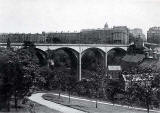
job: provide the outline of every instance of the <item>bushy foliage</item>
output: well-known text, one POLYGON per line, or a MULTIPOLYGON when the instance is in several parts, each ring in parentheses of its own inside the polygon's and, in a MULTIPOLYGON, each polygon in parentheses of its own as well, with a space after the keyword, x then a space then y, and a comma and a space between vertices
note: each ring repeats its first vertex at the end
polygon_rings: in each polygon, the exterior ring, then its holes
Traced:
POLYGON ((131 76, 139 76, 139 80, 138 81, 133 79, 132 78, 131 83, 129 87, 127 88, 126 93, 126 97, 128 100, 128 101, 131 105, 134 104, 147 108, 149 112, 149 110, 150 108, 155 107, 159 107, 158 103, 159 99, 158 97, 159 91, 159 75, 157 70, 155 73, 155 71, 149 68, 139 68, 138 70, 137 68, 136 74, 134 71, 134 75, 132 72, 133 75, 131 76))
POLYGON ((38 62, 36 62, 35 58, 30 51, 26 50, 18 51, 14 51, 10 49, 5 49, 0 52, 0 73, 0 74, 2 81, 0 88, 0 95, 4 102, 9 103, 10 100, 13 95, 14 95, 16 107, 18 99, 22 99, 23 97, 31 94, 31 88, 34 86, 35 82, 35 77, 36 77, 38 73, 37 71, 39 67, 38 62))

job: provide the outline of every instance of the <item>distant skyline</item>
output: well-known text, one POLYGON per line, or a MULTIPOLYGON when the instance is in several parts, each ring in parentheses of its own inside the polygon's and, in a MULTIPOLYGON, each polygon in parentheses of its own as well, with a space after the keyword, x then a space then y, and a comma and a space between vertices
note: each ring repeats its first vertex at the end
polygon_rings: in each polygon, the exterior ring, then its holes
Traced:
POLYGON ((75 31, 79 31, 82 29, 90 29, 103 28, 105 23, 108 23, 109 27, 118 26, 126 26, 131 29, 136 28, 141 28, 146 35, 148 28, 156 26, 160 26, 160 0, 0 0, 0 33, 9 33, 9 32, 13 33, 17 32, 22 33, 36 33, 36 32, 40 33, 43 31, 47 32, 64 31, 68 31, 72 32, 75 31))

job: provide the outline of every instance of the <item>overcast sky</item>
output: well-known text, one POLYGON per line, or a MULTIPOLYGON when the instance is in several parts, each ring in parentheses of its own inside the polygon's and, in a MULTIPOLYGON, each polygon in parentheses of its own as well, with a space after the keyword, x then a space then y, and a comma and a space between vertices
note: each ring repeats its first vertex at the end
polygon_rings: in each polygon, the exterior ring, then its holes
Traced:
POLYGON ((103 28, 106 21, 110 27, 122 25, 124 26, 128 26, 128 28, 141 28, 144 30, 145 34, 149 27, 160 26, 160 0, 0 0, 0 32, 23 32, 27 33, 31 32, 32 33, 46 31, 46 32, 63 31, 78 31, 82 29, 103 28))

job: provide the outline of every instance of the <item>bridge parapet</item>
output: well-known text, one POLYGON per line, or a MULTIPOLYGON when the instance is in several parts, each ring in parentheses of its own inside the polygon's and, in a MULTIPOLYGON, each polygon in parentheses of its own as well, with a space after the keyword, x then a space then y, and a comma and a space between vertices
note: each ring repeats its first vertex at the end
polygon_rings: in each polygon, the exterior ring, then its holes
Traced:
MULTIPOLYGON (((79 53, 81 53, 86 50, 90 48, 96 48, 100 49, 106 53, 112 49, 115 48, 120 48, 125 50, 126 51, 129 45, 125 45, 111 44, 53 44, 39 43, 35 43, 36 48, 38 48, 44 51, 49 50, 47 49, 54 50, 62 48, 69 48, 73 49, 79 53)), ((11 43, 11 45, 12 47, 21 48, 23 44, 24 43, 11 43)), ((2 47, 6 47, 7 45, 7 43, 0 43, 1 48, 2 47)))

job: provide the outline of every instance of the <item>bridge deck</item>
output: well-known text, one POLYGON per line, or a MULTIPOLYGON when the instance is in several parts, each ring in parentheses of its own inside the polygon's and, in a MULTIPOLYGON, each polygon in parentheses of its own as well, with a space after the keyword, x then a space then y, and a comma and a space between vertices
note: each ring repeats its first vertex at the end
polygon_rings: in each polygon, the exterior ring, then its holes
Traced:
MULTIPOLYGON (((56 44, 42 43, 35 43, 36 46, 92 46, 105 47, 113 47, 111 46, 118 47, 128 47, 129 45, 115 44, 56 44)), ((11 43, 11 46, 21 46, 24 44, 22 43, 11 43)), ((0 43, 0 46, 5 46, 8 44, 6 43, 0 43)))

